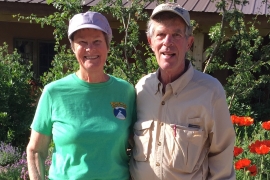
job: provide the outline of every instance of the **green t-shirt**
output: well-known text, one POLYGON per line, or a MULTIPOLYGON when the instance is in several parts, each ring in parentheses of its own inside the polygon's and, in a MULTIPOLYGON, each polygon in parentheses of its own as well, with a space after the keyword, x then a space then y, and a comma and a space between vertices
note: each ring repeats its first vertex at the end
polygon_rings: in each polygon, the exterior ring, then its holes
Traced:
POLYGON ((74 73, 66 77, 45 86, 39 102, 31 128, 39 133, 52 136, 55 146, 52 158, 52 162, 49 173, 49 178, 53 180, 110 180, 126 180, 129 178, 127 149, 130 130, 135 120, 135 91, 133 86, 127 82, 112 76, 107 82, 101 83, 88 83, 78 78, 74 73))

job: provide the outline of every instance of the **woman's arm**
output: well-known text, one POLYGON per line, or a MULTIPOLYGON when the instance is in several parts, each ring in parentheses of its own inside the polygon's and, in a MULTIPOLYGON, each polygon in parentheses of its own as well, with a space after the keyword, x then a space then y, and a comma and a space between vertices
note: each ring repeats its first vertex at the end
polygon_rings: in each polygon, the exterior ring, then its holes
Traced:
POLYGON ((27 147, 27 156, 28 166, 29 176, 31 180, 44 180, 45 178, 45 161, 48 155, 48 150, 51 139, 51 136, 47 136, 39 133, 33 130, 32 129, 29 143, 27 147))

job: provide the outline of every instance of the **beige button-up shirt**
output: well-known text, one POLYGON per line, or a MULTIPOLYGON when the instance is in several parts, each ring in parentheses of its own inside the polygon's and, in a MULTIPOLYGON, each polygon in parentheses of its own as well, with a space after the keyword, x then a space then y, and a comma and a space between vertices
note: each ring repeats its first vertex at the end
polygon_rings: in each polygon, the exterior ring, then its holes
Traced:
POLYGON ((134 126, 134 137, 135 145, 130 163, 130 170, 132 178, 136 180, 203 180, 207 179, 216 180, 231 180, 235 179, 235 174, 233 166, 233 150, 235 138, 235 134, 232 122, 231 122, 224 90, 221 84, 215 78, 194 69, 190 63, 187 71, 179 78, 165 87, 165 94, 162 93, 162 85, 158 79, 158 75, 159 71, 150 74, 142 78, 136 85, 137 95, 137 115, 138 119, 134 126))

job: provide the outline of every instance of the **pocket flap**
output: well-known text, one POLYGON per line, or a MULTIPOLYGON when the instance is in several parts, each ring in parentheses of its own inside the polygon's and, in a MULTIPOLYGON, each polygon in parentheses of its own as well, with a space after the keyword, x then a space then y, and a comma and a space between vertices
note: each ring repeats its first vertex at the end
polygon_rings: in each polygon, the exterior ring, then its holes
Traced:
POLYGON ((149 129, 150 128, 153 121, 154 120, 149 120, 145 121, 142 122, 140 121, 141 122, 136 122, 134 125, 134 129, 136 130, 140 130, 149 129))

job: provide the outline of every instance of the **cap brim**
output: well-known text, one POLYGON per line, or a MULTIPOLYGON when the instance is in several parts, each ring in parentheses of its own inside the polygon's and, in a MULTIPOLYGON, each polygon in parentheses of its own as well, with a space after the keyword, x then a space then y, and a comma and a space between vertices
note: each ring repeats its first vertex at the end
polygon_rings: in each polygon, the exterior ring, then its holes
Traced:
POLYGON ((85 28, 96 29, 106 33, 107 35, 107 32, 102 29, 98 26, 91 24, 84 24, 82 25, 81 25, 73 29, 69 32, 67 33, 69 33, 68 38, 71 39, 72 34, 77 31, 81 29, 87 29, 85 28))
POLYGON ((173 10, 166 9, 164 10, 159 10, 159 11, 155 13, 150 16, 151 19, 156 15, 162 12, 171 12, 176 14, 180 16, 185 22, 188 26, 191 26, 180 13, 178 13, 173 10))

